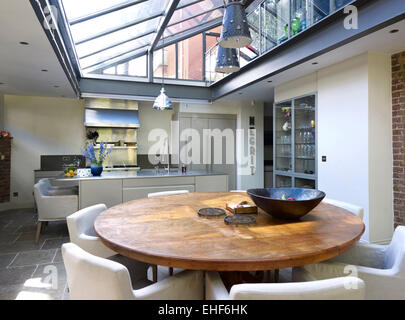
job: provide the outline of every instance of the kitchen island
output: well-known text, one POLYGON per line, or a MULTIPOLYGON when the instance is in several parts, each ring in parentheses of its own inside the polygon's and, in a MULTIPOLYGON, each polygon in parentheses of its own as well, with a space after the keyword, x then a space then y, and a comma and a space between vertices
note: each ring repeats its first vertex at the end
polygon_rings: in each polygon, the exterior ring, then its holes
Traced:
POLYGON ((84 208, 95 204, 104 203, 108 208, 118 204, 147 197, 149 193, 177 190, 187 190, 191 192, 221 192, 228 191, 228 175, 223 173, 204 171, 191 171, 184 173, 177 171, 164 172, 156 173, 155 170, 141 170, 137 171, 120 171, 104 172, 100 177, 92 176, 67 178, 62 176, 54 179, 59 183, 77 181, 79 188, 79 207, 84 208))

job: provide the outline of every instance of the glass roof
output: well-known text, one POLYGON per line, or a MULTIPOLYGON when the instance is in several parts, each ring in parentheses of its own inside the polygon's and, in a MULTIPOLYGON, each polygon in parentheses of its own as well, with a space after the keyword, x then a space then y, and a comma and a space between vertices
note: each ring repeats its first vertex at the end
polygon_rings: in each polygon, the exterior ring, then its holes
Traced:
POLYGON ((107 69, 114 65, 118 65, 123 62, 133 60, 151 50, 159 49, 164 44, 165 46, 210 29, 221 24, 224 8, 224 0, 183 0, 177 1, 161 0, 61 0, 80 67, 83 73, 98 72, 102 69, 107 69))

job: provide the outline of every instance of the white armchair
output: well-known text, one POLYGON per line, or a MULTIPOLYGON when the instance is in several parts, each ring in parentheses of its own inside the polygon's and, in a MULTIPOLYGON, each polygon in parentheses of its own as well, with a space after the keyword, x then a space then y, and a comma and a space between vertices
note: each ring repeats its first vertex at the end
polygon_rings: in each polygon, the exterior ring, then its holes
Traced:
POLYGON ((115 252, 104 245, 96 234, 94 230, 94 223, 96 219, 101 213, 107 209, 106 204, 100 204, 85 208, 78 211, 67 217, 67 223, 71 242, 74 243, 86 251, 92 254, 100 257, 105 258, 112 256, 116 254, 115 252))
POLYGON ((43 183, 47 189, 48 195, 78 195, 78 186, 71 185, 69 186, 63 186, 59 185, 59 186, 52 185, 51 180, 48 178, 44 178, 37 181, 43 183))
POLYGON ((343 254, 325 262, 309 265, 302 267, 293 268, 293 281, 308 281, 338 277, 349 274, 354 275, 362 279, 366 284, 366 299, 405 299, 405 226, 396 227, 392 241, 389 245, 376 245, 372 244, 358 243, 354 248, 343 254))
POLYGON ((42 227, 42 222, 65 220, 67 216, 78 210, 78 195, 66 195, 62 193, 61 195, 49 195, 48 192, 50 190, 48 185, 42 181, 40 181, 34 185, 34 195, 38 210, 38 222, 36 235, 35 242, 38 243, 39 238, 42 227))
POLYGON ((187 190, 175 190, 173 191, 165 191, 161 192, 151 193, 148 194, 148 198, 152 198, 155 197, 171 195, 180 194, 189 193, 189 191, 187 190))
POLYGON ((359 300, 364 299, 364 282, 360 279, 353 277, 346 277, 309 282, 295 283, 269 283, 247 284, 241 284, 233 285, 229 293, 226 289, 222 281, 218 272, 207 272, 206 277, 206 300, 359 300), (346 289, 346 284, 352 285, 351 289, 346 289))
POLYGON ((73 243, 62 244, 62 254, 67 274, 67 280, 69 288, 70 299, 79 300, 85 299, 98 300, 167 300, 171 299, 176 300, 181 300, 185 299, 194 300, 203 300, 203 281, 202 272, 189 271, 185 271, 138 290, 132 290, 130 275, 127 268, 121 264, 116 262, 92 255, 86 252, 73 243))

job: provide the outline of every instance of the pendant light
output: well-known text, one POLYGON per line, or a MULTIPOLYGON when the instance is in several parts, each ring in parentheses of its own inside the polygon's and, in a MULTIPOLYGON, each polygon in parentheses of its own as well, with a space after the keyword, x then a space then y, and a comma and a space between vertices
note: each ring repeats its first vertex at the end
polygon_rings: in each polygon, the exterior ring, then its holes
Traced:
POLYGON ((236 49, 224 48, 220 46, 218 46, 218 51, 215 70, 216 72, 225 73, 231 73, 236 72, 240 70, 240 67, 236 49))
POLYGON ((153 109, 160 110, 171 110, 174 108, 173 107, 170 100, 166 94, 165 95, 164 82, 164 41, 162 44, 162 71, 162 87, 160 93, 160 94, 155 100, 153 107, 153 109))
POLYGON ((226 8, 223 20, 223 25, 219 45, 225 48, 241 48, 249 45, 252 41, 246 15, 245 9, 241 1, 235 0, 228 0, 226 4, 226 8))

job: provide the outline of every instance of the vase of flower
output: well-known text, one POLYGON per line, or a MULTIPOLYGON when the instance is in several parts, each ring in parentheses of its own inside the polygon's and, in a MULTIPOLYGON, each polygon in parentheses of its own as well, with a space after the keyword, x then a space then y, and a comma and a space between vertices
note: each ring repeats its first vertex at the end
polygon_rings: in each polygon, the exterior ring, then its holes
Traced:
POLYGON ((86 149, 84 152, 82 149, 82 153, 84 157, 90 160, 91 164, 91 174, 94 176, 99 176, 102 174, 103 168, 103 162, 106 158, 111 152, 112 151, 112 147, 108 148, 106 143, 101 142, 99 148, 98 157, 96 156, 95 149, 96 149, 93 143, 89 143, 86 145, 86 149))
POLYGON ((103 164, 101 163, 91 163, 91 174, 94 176, 101 176, 103 169, 103 164))

